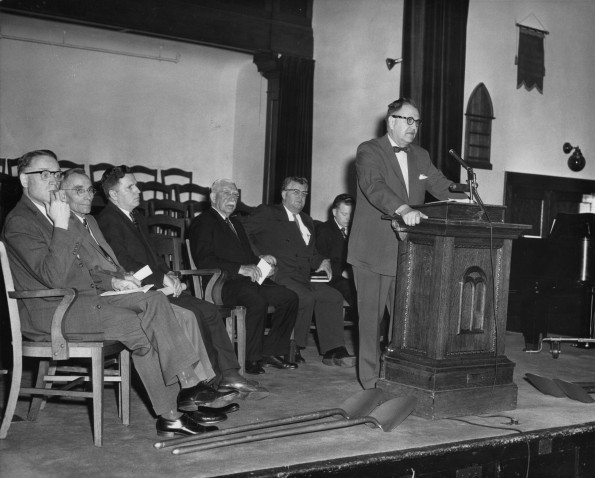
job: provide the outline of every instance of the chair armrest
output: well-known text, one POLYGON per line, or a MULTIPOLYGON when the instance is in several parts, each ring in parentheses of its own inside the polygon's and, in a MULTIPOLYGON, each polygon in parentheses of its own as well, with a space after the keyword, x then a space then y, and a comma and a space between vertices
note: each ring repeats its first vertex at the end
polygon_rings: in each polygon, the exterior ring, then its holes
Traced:
MULTIPOLYGON (((196 276, 210 275, 212 276, 209 281, 204 292, 204 300, 212 303, 216 305, 223 305, 222 296, 222 288, 227 278, 227 273, 220 269, 192 269, 188 270, 184 270, 174 271, 183 276, 188 275, 196 276)), ((195 287, 196 289, 196 282, 195 287)))
POLYGON ((62 331, 62 322, 72 304, 79 294, 75 289, 51 289, 27 291, 13 291, 8 293, 10 297, 16 299, 44 298, 47 297, 58 297, 62 296, 63 298, 54 313, 52 320, 50 335, 51 339, 52 356, 54 360, 65 360, 69 358, 69 352, 66 340, 62 331))

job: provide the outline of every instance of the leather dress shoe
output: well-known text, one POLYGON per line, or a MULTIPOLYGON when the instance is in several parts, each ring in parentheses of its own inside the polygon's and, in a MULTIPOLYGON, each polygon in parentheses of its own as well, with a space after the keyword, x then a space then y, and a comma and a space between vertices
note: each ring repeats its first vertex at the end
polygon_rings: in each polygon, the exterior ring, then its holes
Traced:
POLYGON ((295 354, 295 363, 305 363, 305 360, 301 354, 300 349, 301 348, 297 348, 295 354))
POLYGON ((224 391, 230 389, 238 391, 240 393, 239 398, 249 400, 259 400, 265 398, 269 395, 269 391, 258 382, 251 380, 226 380, 224 377, 219 384, 219 391, 224 391))
POLYGON ((219 411, 220 409, 208 407, 198 407, 197 411, 190 412, 186 412, 189 416, 199 423, 205 425, 212 424, 220 422, 227 420, 227 415, 224 413, 219 411))
POLYGON ((189 413, 184 413, 182 416, 175 420, 171 420, 159 417, 156 423, 156 427, 158 436, 169 438, 189 436, 201 434, 207 432, 218 430, 217 426, 203 426, 189 413))
POLYGON ((238 411, 240 409, 240 405, 239 404, 234 402, 226 406, 218 408, 205 407, 199 406, 197 411, 202 411, 208 413, 214 412, 214 411, 227 414, 238 411))
POLYGON ((204 406, 218 408, 223 406, 232 399, 238 396, 238 392, 232 390, 224 392, 219 392, 203 382, 201 382, 195 386, 183 389, 178 393, 178 409, 182 411, 196 411, 199 406, 204 406))
POLYGON ((297 364, 293 362, 289 362, 285 356, 277 356, 273 355, 266 358, 266 365, 269 366, 280 369, 294 369, 299 368, 297 364))
POLYGON ((245 371, 246 373, 256 375, 265 373, 265 371, 262 367, 260 361, 246 361, 245 367, 245 371))
POLYGON ((347 368, 355 366, 356 361, 356 357, 350 354, 344 346, 342 346, 328 351, 324 354, 322 362, 326 365, 332 366, 333 365, 347 368))
POLYGON ((186 412, 195 420, 202 424, 211 424, 227 420, 227 414, 239 410, 240 406, 236 403, 232 403, 228 405, 220 408, 215 408, 204 406, 198 406, 196 411, 190 412, 186 412))

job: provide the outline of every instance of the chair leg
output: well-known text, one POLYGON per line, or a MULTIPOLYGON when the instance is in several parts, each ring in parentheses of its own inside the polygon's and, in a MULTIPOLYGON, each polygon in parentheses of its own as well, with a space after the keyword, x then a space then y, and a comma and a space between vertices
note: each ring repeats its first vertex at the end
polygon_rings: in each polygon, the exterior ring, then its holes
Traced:
POLYGON ((123 350, 120 354, 119 360, 120 374, 121 380, 119 390, 119 415, 124 425, 130 425, 130 388, 131 390, 130 375, 131 370, 130 363, 130 352, 127 350, 123 350))
POLYGON ((238 361, 240 366, 239 373, 244 374, 246 359, 246 307, 237 307, 234 311, 236 322, 236 328, 237 350, 238 361))
MULTIPOLYGON (((37 376, 35 388, 51 388, 52 384, 51 382, 45 382, 44 377, 48 374, 50 367, 50 360, 41 360, 39 363, 38 374, 37 376)), ((37 396, 33 395, 30 406, 28 415, 27 416, 27 420, 32 421, 36 420, 43 403, 45 402, 47 396, 37 396)))
POLYGON ((91 369, 91 373, 93 401, 93 428, 94 442, 95 446, 100 447, 102 446, 103 425, 103 399, 104 377, 104 362, 103 349, 99 348, 94 350, 91 358, 92 364, 91 369))
POLYGON ((290 339, 289 356, 288 358, 289 362, 295 362, 295 361, 297 346, 295 339, 294 340, 295 329, 293 329, 291 335, 290 339))
MULTIPOLYGON (((57 370, 57 362, 55 361, 51 361, 50 364, 49 368, 46 375, 55 375, 57 370)), ((47 404, 48 396, 42 396, 42 402, 41 400, 40 410, 43 410, 47 404)), ((52 388, 52 382, 47 382, 44 387, 49 389, 52 388)))
POLYGON ((9 430, 16 407, 17 402, 21 385, 22 375, 22 355, 19 353, 13 355, 13 366, 11 383, 9 396, 6 408, 0 429, 0 439, 5 439, 9 430))
POLYGON ((225 318, 225 327, 231 343, 234 344, 236 339, 235 320, 235 315, 233 310, 232 309, 231 315, 225 318))

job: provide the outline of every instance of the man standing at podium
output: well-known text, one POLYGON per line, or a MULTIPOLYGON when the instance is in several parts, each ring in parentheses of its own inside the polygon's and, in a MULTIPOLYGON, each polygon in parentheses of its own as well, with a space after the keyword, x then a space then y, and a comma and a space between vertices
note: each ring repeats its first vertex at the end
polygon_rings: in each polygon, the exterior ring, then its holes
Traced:
POLYGON ((414 226, 427 216, 411 206, 424 203, 426 190, 438 199, 465 198, 463 194, 450 192, 449 187, 452 183, 431 162, 428 151, 413 143, 421 123, 419 111, 413 101, 407 98, 400 98, 389 105, 385 120, 388 133, 384 136, 364 142, 357 148, 356 167, 358 185, 357 202, 348 248, 348 262, 352 264, 358 299, 359 325, 359 350, 358 369, 359 381, 365 389, 374 387, 380 372, 380 325, 386 307, 392 320, 396 278, 398 243, 390 221, 381 219, 383 215, 399 214, 407 226, 414 226))

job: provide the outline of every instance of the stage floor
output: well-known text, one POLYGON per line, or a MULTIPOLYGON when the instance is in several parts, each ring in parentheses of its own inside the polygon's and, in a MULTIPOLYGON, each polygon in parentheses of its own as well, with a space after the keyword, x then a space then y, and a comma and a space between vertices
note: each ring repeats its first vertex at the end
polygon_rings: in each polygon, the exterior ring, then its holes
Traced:
MULTIPOLYGON (((167 450, 155 450, 155 420, 139 395, 133 392, 131 422, 129 428, 119 424, 113 393, 107 390, 103 448, 92 447, 92 435, 86 407, 49 402, 37 422, 14 422, 6 439, 0 441, 1 468, 3 477, 56 476, 139 476, 212 477, 246 473, 250 476, 290 475, 299 468, 318 470, 344 463, 363 461, 370 462, 390 455, 407 457, 465 449, 464 444, 479 440, 512 442, 523 433, 555 434, 563 430, 589 430, 595 421, 595 405, 543 395, 522 378, 527 372, 572 381, 595 381, 594 350, 577 348, 565 343, 558 359, 553 359, 548 348, 539 353, 524 353, 522 334, 510 332, 506 334, 506 356, 516 364, 514 376, 518 389, 517 409, 498 413, 493 416, 471 416, 431 421, 411 415, 390 434, 363 425, 338 430, 276 439, 177 456, 167 450)), ((294 371, 268 370, 258 378, 272 393, 267 399, 260 401, 240 401, 241 410, 229 416, 229 420, 220 424, 220 428, 339 406, 347 398, 360 390, 354 370, 324 366, 313 344, 305 350, 306 363, 294 371)), ((27 401, 19 400, 17 415, 26 416, 27 401)), ((5 375, 0 381, 5 397, 7 382, 5 375)), ((409 473, 394 476, 416 476, 413 468, 409 473)))

